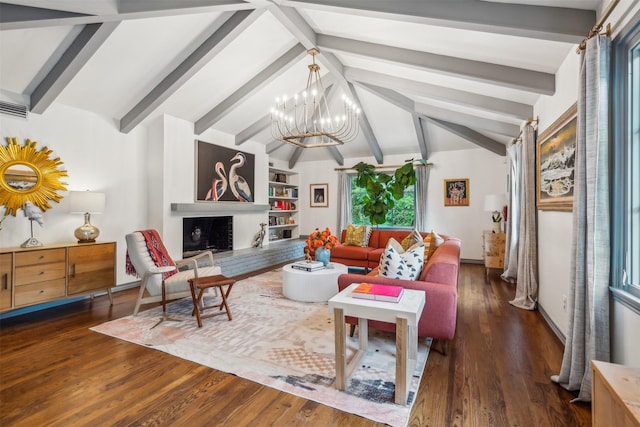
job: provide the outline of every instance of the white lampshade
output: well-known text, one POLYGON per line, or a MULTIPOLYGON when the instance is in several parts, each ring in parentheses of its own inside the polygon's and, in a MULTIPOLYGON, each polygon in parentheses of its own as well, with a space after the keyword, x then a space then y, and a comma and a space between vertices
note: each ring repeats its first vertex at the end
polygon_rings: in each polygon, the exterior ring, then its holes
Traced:
POLYGON ((69 211, 72 213, 77 213, 81 214, 88 213, 93 213, 95 214, 104 212, 106 198, 104 193, 88 191, 71 191, 69 194, 69 211))
POLYGON ((491 194, 485 196, 484 203, 484 211, 492 211, 490 212, 496 211, 501 212, 505 204, 506 204, 504 194, 491 194))

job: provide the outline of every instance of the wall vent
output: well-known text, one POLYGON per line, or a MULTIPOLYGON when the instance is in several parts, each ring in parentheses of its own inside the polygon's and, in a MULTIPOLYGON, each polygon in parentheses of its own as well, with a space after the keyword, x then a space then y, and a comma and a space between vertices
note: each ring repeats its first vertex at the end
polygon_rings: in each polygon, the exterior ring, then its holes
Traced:
POLYGON ((27 112, 28 114, 27 106, 18 104, 11 103, 3 101, 0 101, 0 113, 23 118, 27 118, 27 112))

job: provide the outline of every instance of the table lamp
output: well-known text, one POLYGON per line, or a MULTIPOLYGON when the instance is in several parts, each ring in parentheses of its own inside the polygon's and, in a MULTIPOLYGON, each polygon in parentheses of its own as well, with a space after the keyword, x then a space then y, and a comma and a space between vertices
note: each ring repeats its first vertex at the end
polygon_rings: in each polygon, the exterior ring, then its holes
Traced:
POLYGON ((492 212, 493 232, 496 233, 500 233, 501 231, 502 214, 501 213, 505 204, 505 198, 503 194, 491 194, 485 196, 484 203, 484 210, 492 212))
POLYGON ((91 213, 97 214, 103 212, 105 205, 105 193, 87 191, 71 191, 69 195, 70 201, 70 213, 84 214, 84 224, 77 228, 74 233, 75 237, 78 239, 78 243, 93 243, 100 233, 99 229, 90 223, 90 217, 91 213))

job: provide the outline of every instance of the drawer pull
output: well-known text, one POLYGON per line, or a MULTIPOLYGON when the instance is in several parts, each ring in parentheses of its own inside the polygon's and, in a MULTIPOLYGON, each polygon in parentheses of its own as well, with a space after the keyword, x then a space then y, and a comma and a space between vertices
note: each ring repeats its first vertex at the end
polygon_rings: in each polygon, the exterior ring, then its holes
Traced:
POLYGON ((75 277, 76 267, 75 263, 74 265, 73 263, 71 266, 71 277, 75 277))
POLYGON ((45 274, 44 273, 44 271, 42 271, 38 274, 41 275, 45 274))
POLYGON ((4 273, 3 276, 3 288, 4 290, 8 290, 8 273, 4 273))
POLYGON ((46 256, 42 255, 38 258, 40 259, 44 259, 45 257, 46 256))
POLYGON ((41 294, 45 292, 44 290, 40 290, 39 293, 41 294))

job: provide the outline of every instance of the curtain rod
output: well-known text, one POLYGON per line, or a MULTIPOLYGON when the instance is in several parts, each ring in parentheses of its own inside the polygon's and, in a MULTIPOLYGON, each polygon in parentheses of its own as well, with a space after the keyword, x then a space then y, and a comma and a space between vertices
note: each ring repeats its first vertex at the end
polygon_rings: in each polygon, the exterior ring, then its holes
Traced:
MULTIPOLYGON (((539 123, 539 116, 534 119, 533 117, 529 117, 526 123, 527 125, 535 122, 537 126, 539 123)), ((517 141, 521 139, 522 133, 522 128, 516 138, 515 137, 511 144, 515 144, 517 141)))
MULTIPOLYGON (((586 41, 593 37, 601 32, 603 27, 604 23, 618 4, 620 0, 611 0, 601 16, 596 22, 587 35, 578 46, 576 49, 576 53, 580 54, 579 53, 586 48, 586 41)), ((607 23, 605 34, 610 37, 611 31, 611 25, 607 23)))
MULTIPOLYGON (((397 164, 395 165, 374 165, 374 169, 375 169, 398 168, 402 166, 404 166, 404 164, 397 164)), ((337 167, 333 170, 338 171, 355 170, 354 167, 337 167)), ((427 164, 418 163, 414 163, 414 166, 431 166, 434 164, 430 162, 425 163, 427 164)))

